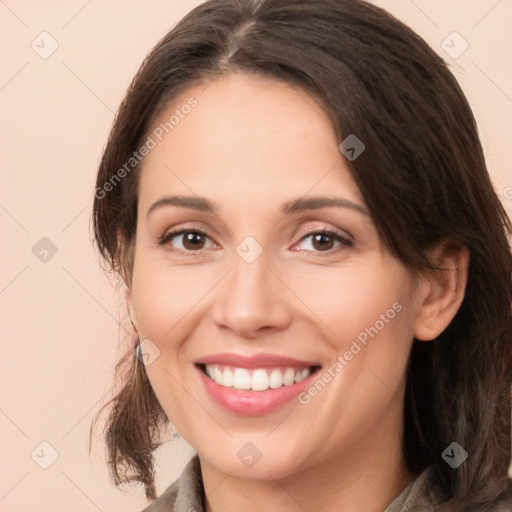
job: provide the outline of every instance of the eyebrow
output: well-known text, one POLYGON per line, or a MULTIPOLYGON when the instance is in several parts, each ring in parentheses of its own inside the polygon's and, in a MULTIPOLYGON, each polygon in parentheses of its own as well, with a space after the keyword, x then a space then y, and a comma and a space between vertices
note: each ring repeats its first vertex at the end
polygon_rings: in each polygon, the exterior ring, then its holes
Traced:
POLYGON ((302 198, 290 201, 284 204, 282 209, 284 214, 294 213, 309 210, 319 209, 329 207, 339 207, 348 208, 367 216, 371 215, 366 208, 358 204, 344 198, 336 197, 325 197, 319 196, 317 197, 311 197, 306 199, 302 198))
MULTIPOLYGON (((339 207, 348 208, 364 215, 369 216, 370 214, 366 208, 358 204, 343 198, 337 197, 327 197, 317 196, 319 197, 300 198, 286 202, 282 207, 282 213, 287 214, 296 213, 309 210, 314 210, 329 207, 339 207)), ((215 213, 217 209, 213 203, 204 197, 194 196, 167 196, 158 200, 151 205, 146 214, 146 218, 152 212, 163 207, 169 206, 173 206, 200 211, 215 213)))

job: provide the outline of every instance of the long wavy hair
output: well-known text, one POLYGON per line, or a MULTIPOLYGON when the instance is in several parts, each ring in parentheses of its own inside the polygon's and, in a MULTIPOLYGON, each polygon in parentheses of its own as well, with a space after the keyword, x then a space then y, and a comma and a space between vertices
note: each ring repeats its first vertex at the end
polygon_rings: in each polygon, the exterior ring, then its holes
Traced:
MULTIPOLYGON (((118 111, 99 165, 92 217, 95 243, 106 266, 130 287, 135 240, 140 162, 121 175, 119 171, 142 145, 157 115, 178 95, 190 87, 229 73, 254 73, 281 81, 318 99, 340 140, 353 132, 367 146, 363 154, 347 164, 388 250, 414 272, 434 268, 426 255, 429 248, 445 240, 469 248, 470 254, 469 277, 464 301, 449 327, 432 343, 413 342, 406 377, 403 453, 410 472, 417 474, 433 464, 435 483, 442 491, 444 501, 439 510, 468 512, 492 510, 493 504, 512 493, 507 473, 511 457, 512 295, 511 223, 491 184, 471 107, 446 63, 416 33, 382 9, 360 0, 208 0, 190 12, 159 41, 142 63, 118 111), (456 440, 470 455, 458 469, 452 469, 441 457, 443 450, 456 440)), ((117 369, 121 385, 115 397, 103 408, 109 411, 105 432, 108 462, 115 485, 136 481, 144 485, 147 498, 155 498, 154 452, 169 422, 151 387, 143 365, 133 354, 137 340, 134 335, 117 369)))

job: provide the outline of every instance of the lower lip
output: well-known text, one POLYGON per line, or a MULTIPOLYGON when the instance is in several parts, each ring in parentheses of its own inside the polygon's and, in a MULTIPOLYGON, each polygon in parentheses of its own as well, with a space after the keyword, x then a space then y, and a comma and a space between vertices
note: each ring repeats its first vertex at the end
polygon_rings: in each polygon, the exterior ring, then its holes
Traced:
POLYGON ((317 372, 313 373, 306 378, 295 384, 288 386, 260 391, 238 390, 219 385, 215 381, 211 379, 199 368, 197 369, 208 393, 215 402, 230 412, 246 416, 259 416, 270 413, 282 407, 295 398, 310 385, 311 381, 317 372))

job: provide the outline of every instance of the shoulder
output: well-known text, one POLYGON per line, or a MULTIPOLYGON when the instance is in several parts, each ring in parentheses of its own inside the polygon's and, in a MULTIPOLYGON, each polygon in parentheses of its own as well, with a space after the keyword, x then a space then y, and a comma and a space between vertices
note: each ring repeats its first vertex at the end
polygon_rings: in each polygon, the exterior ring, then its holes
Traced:
POLYGON ((512 478, 509 478, 508 483, 508 487, 507 491, 502 499, 497 502, 494 509, 490 509, 494 512, 512 512, 512 478))
POLYGON ((204 512, 204 493, 201 475, 199 459, 196 454, 190 461, 183 470, 178 479, 171 484, 163 493, 141 512, 204 512))
MULTIPOLYGON (((430 466, 415 478, 395 499, 383 512, 435 512, 439 510, 446 510, 441 504, 446 503, 444 493, 438 485, 435 475, 435 466, 430 466)), ((482 508, 482 512, 512 512, 512 480, 509 480, 509 487, 507 492, 497 501, 482 508)))
POLYGON ((415 478, 393 501, 383 512, 434 512, 437 505, 442 501, 441 493, 434 484, 434 467, 430 466, 415 478))
POLYGON ((149 505, 140 512, 173 512, 178 490, 176 483, 175 482, 170 486, 157 498, 149 505))

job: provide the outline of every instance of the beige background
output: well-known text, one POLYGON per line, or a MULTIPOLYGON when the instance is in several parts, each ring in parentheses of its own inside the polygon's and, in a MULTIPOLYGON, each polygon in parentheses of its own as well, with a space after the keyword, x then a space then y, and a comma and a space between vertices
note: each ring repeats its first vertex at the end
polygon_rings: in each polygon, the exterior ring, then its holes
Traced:
MULTIPOLYGON (((140 511, 147 502, 141 489, 134 488, 124 494, 110 486, 101 456, 103 447, 97 444, 91 462, 87 453, 87 436, 91 418, 108 396, 112 382, 112 370, 120 349, 120 330, 128 327, 120 301, 99 266, 91 246, 89 224, 96 167, 115 112, 125 90, 145 54, 183 14, 201 2, 196 0, 145 1, 46 1, 0 0, 0 72, 1 152, 0 225, 2 240, 0 282, 0 311, 2 343, 0 395, 0 511, 140 511), (44 60, 44 55, 58 42, 58 49, 44 60), (52 453, 58 457, 46 470, 39 466, 52 462, 52 453)), ((508 212, 512 212, 510 121, 512 114, 512 70, 510 64, 512 0, 375 0, 416 30, 448 61, 467 94, 478 119, 491 173, 508 212), (455 30, 470 44, 459 58, 449 57, 440 44, 455 30)), ((174 479, 192 452, 184 443, 165 446, 159 455, 159 493, 174 479)), ((452 52, 462 49, 463 41, 451 38, 452 52)))

